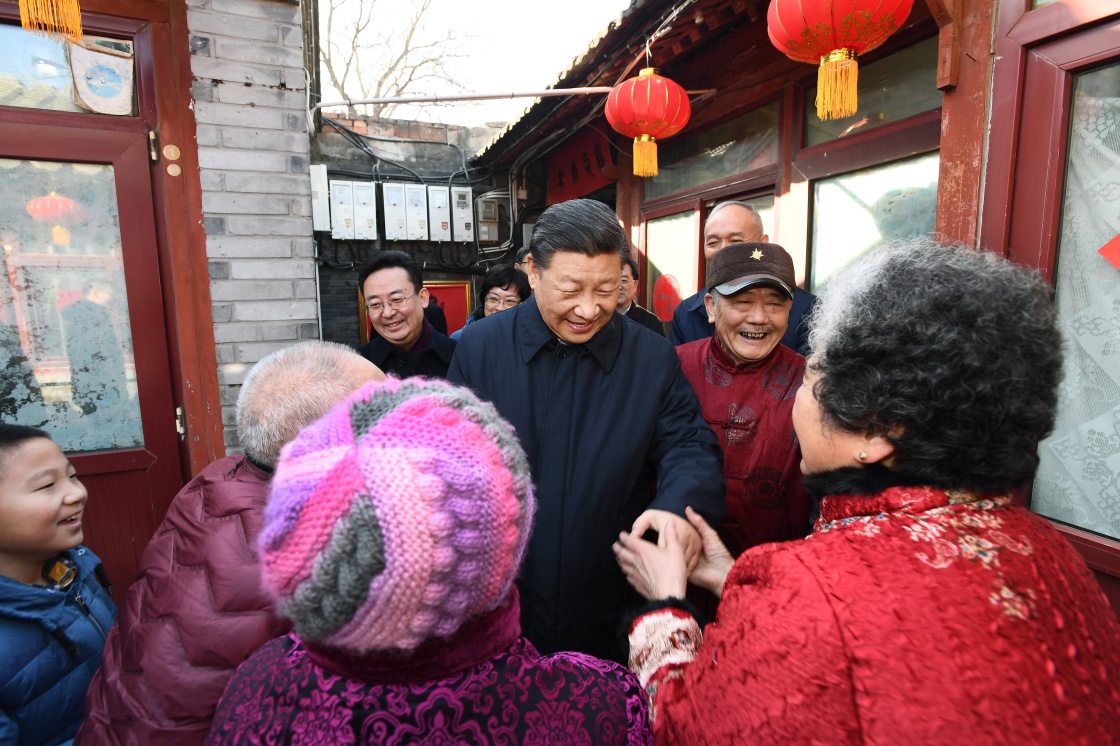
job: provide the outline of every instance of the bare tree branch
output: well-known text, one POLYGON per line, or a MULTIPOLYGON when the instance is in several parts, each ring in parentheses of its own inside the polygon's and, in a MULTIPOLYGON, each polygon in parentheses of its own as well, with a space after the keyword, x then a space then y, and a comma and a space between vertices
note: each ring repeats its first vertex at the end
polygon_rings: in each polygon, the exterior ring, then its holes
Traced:
MULTIPOLYGON (((444 83, 459 91, 465 90, 452 76, 446 63, 464 57, 459 48, 464 38, 451 29, 432 32, 429 22, 435 17, 431 0, 412 0, 412 14, 404 23, 379 22, 385 15, 385 4, 378 6, 378 0, 329 0, 321 10, 325 15, 325 37, 321 46, 321 64, 326 80, 345 98, 373 98, 432 93, 429 84, 444 83)), ((391 116, 397 104, 365 105, 366 113, 373 116, 391 116)))

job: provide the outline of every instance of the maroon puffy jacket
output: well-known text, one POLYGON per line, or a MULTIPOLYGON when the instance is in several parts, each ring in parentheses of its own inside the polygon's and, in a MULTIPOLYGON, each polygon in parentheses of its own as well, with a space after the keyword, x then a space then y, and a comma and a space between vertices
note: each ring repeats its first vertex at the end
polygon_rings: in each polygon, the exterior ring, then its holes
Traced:
POLYGON ((265 642, 288 631, 288 625, 272 615, 269 597, 261 590, 255 545, 272 476, 240 456, 230 456, 211 463, 180 491, 142 556, 137 579, 123 599, 117 621, 105 642, 102 665, 88 690, 85 721, 74 744, 201 744, 207 735, 215 707, 236 667, 265 642))

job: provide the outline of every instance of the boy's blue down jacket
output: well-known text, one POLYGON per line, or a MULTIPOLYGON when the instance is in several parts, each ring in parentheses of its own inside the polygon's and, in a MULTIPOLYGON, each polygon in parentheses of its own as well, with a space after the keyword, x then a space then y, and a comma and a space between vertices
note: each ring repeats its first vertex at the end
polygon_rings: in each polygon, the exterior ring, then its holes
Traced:
POLYGON ((99 558, 85 546, 80 546, 65 553, 77 567, 77 578, 65 591, 41 586, 30 586, 0 575, 0 746, 49 746, 65 743, 74 738, 82 719, 87 688, 100 663, 105 635, 115 619, 116 607, 98 578, 99 558))

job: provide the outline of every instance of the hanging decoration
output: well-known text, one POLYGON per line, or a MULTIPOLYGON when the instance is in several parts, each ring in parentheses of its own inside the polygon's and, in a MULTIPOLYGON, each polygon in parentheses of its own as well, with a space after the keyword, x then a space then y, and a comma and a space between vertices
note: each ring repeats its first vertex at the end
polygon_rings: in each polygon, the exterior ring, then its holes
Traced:
POLYGON ((78 203, 67 197, 58 195, 52 191, 47 195, 35 198, 28 202, 26 209, 29 214, 34 220, 56 222, 68 218, 78 210, 78 203))
POLYGON ((767 15, 768 35, 776 48, 792 60, 819 65, 816 105, 817 116, 823 121, 851 116, 857 112, 858 57, 880 46, 905 23, 915 0, 771 0, 767 15))
POLYGON ((691 113, 690 103, 685 89, 673 81, 658 74, 653 67, 641 69, 637 78, 630 79, 614 87, 608 96, 605 111, 608 122, 619 133, 634 138, 633 155, 633 173, 641 177, 657 176, 658 171, 656 141, 679 133, 688 123, 691 113))
POLYGON ((80 42, 82 38, 81 12, 78 0, 19 0, 21 22, 23 29, 60 41, 80 42))

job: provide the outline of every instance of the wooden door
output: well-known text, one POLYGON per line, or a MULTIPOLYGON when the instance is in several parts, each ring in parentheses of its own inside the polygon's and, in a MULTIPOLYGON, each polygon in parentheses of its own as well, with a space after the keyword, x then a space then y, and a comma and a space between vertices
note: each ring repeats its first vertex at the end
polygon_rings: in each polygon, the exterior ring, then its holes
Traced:
MULTIPOLYGON (((183 480, 158 246, 149 143, 150 123, 141 115, 113 116, 20 107, 0 107, 0 262, 0 367, 5 368, 5 386, 0 388, 0 418, 47 429, 67 452, 91 495, 86 511, 85 543, 101 556, 117 588, 126 588, 134 576, 139 556, 183 480)), ((136 78, 141 81, 146 73, 139 63, 136 78)))

